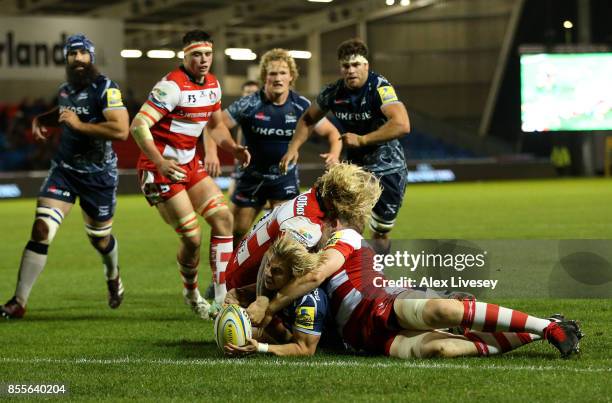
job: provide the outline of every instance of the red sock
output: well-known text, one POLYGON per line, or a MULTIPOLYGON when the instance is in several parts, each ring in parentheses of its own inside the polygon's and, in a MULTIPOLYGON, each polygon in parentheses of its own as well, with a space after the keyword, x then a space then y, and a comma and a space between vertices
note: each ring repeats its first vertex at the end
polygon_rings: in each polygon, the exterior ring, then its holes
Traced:
POLYGON ((515 349, 519 347, 541 339, 541 336, 533 334, 527 333, 499 332, 490 333, 471 331, 464 335, 475 344, 479 354, 483 356, 494 355, 504 353, 515 349))
POLYGON ((544 330, 552 321, 531 316, 525 313, 496 305, 472 300, 464 300, 464 313, 461 325, 466 328, 490 333, 503 331, 512 332, 526 332, 543 336, 544 330))
POLYGON ((210 264, 213 275, 213 282, 215 290, 215 299, 218 303, 222 303, 225 297, 226 288, 225 285, 225 271, 233 250, 233 236, 211 236, 210 249, 210 264))

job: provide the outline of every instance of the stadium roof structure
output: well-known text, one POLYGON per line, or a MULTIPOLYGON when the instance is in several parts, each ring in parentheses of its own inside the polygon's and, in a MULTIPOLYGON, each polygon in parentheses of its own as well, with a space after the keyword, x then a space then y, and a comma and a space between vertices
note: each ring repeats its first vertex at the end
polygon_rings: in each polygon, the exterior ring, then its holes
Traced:
POLYGON ((186 30, 198 28, 212 32, 218 39, 222 33, 226 47, 262 48, 301 37, 313 31, 323 32, 353 24, 397 14, 443 2, 442 0, 413 0, 407 8, 397 1, 391 6, 386 6, 384 0, 334 0, 328 3, 302 0, 88 0, 0 0, 0 14, 25 16, 40 15, 83 16, 105 18, 118 18, 125 21, 125 47, 145 49, 164 47, 180 47, 180 39, 186 30))

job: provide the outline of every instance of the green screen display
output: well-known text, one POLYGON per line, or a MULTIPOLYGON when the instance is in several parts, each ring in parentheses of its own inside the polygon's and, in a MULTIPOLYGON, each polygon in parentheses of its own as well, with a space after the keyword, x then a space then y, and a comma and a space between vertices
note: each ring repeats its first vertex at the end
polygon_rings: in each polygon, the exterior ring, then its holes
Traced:
POLYGON ((521 54, 521 108, 522 128, 523 132, 612 130, 612 53, 573 53, 569 54, 521 54))

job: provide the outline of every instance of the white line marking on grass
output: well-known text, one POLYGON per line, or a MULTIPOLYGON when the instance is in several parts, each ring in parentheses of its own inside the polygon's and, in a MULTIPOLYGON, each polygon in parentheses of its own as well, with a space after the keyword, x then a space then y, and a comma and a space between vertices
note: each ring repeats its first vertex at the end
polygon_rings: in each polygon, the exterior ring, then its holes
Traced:
POLYGON ((429 361, 404 361, 394 360, 387 363, 350 360, 308 361, 262 360, 236 359, 187 359, 183 360, 163 359, 145 359, 125 357, 126 358, 104 359, 83 358, 65 359, 43 358, 22 359, 18 358, 0 358, 0 362, 8 363, 31 364, 47 363, 54 364, 116 365, 135 364, 178 366, 204 366, 227 365, 243 366, 298 367, 337 367, 398 368, 439 369, 480 370, 542 371, 601 373, 612 372, 612 368, 601 368, 593 367, 579 368, 548 366, 476 365, 445 363, 429 361))

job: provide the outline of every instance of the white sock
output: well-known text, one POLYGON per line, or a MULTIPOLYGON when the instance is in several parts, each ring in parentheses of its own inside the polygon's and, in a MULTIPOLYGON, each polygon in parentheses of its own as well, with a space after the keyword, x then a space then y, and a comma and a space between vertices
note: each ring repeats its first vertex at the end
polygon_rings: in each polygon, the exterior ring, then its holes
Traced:
POLYGON ((15 295, 19 303, 25 307, 33 286, 38 277, 46 266, 48 245, 30 241, 27 245, 23 252, 18 274, 18 280, 16 288, 15 295))

